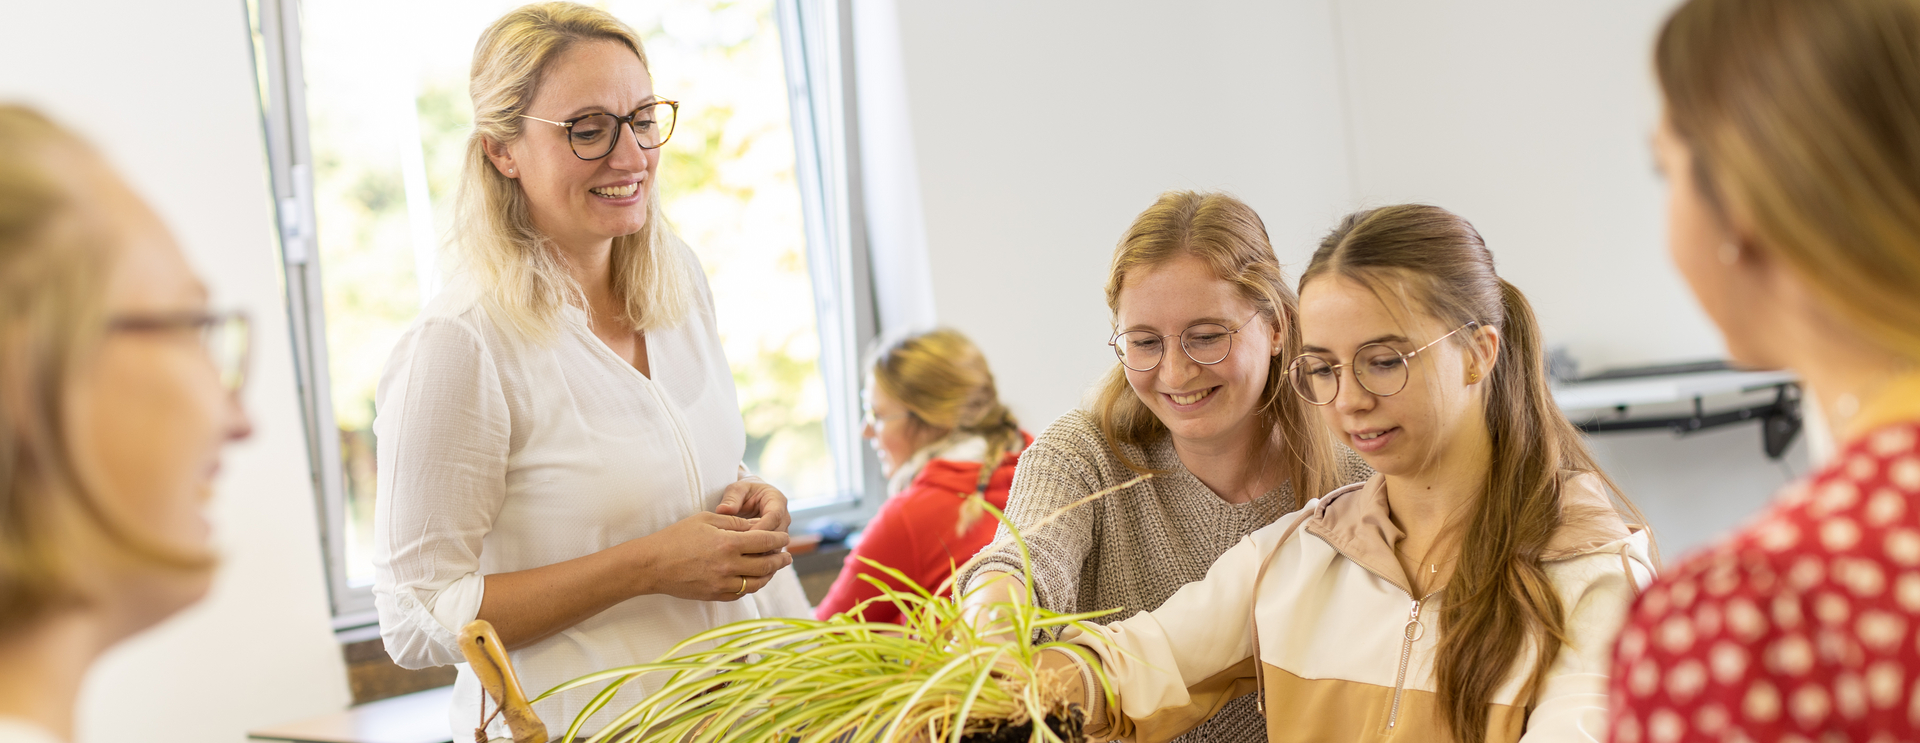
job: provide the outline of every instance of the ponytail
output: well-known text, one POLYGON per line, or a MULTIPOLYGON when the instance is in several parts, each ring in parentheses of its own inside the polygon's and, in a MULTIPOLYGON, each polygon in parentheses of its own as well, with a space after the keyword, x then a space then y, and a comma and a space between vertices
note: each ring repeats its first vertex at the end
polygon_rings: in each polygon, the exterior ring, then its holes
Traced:
MULTIPOLYGON (((1486 737, 1492 700, 1531 641, 1536 649, 1521 699, 1535 695, 1566 640, 1566 613, 1542 565, 1547 543, 1572 515, 1563 509, 1562 489, 1571 474, 1595 473, 1616 496, 1619 491, 1594 460, 1578 430, 1563 415, 1549 392, 1540 326, 1529 302, 1515 286, 1494 274, 1492 257, 1478 232, 1467 221, 1441 208, 1401 204, 1352 214, 1322 242, 1301 280, 1302 286, 1328 273, 1410 297, 1422 312, 1451 324, 1479 323, 1499 334, 1499 353, 1485 381, 1485 421, 1492 445, 1492 460, 1480 498, 1470 506, 1470 517, 1460 538, 1455 570, 1443 592, 1438 623, 1440 634, 1435 669, 1439 711, 1458 742, 1481 743, 1486 737)), ((1453 342, 1470 343, 1464 332, 1453 342)), ((1638 513, 1622 498, 1628 513, 1638 513)))
POLYGON ((986 444, 986 452, 976 486, 976 492, 984 496, 1001 459, 1007 454, 1018 451, 1024 443, 1017 421, 1007 407, 996 399, 979 415, 978 419, 957 429, 962 432, 982 437, 986 444))
POLYGON ((1536 659, 1520 698, 1529 699, 1538 692, 1553 661, 1566 641, 1565 611, 1545 571, 1542 558, 1548 542, 1564 523, 1562 488, 1567 468, 1600 472, 1583 448, 1579 435, 1554 404, 1549 391, 1538 321, 1528 300, 1512 283, 1498 277, 1499 317, 1490 318, 1500 334, 1499 355, 1489 376, 1485 415, 1494 453, 1482 496, 1471 508, 1455 572, 1444 592, 1439 620, 1440 635, 1437 671, 1440 704, 1460 741, 1482 740, 1488 721, 1487 703, 1509 674, 1531 634, 1537 648, 1536 659))

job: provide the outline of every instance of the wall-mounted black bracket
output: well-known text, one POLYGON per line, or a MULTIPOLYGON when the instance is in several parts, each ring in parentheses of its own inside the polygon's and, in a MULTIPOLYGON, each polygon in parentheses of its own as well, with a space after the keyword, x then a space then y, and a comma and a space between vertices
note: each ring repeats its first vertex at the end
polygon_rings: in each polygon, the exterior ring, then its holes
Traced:
POLYGON ((1757 420, 1761 422, 1763 449, 1769 458, 1777 460, 1782 457, 1804 426, 1800 406, 1801 391, 1798 384, 1789 382, 1776 385, 1775 399, 1770 403, 1711 413, 1706 412, 1702 396, 1694 396, 1692 415, 1645 418, 1626 418, 1629 406, 1621 405, 1613 408, 1622 418, 1614 419, 1590 419, 1576 424, 1581 430, 1591 434, 1666 428, 1681 436, 1722 426, 1757 420))

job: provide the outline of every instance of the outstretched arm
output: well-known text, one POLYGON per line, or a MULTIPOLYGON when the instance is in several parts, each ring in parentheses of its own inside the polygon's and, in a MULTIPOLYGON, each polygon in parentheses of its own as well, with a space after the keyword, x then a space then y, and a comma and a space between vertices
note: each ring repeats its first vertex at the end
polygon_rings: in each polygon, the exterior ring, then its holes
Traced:
MULTIPOLYGON (((1252 635, 1254 585, 1266 555, 1278 546, 1261 543, 1255 535, 1244 539, 1220 557, 1202 580, 1184 586, 1159 608, 1104 627, 1090 627, 1084 632, 1070 631, 1064 640, 1091 650, 1092 661, 1066 651, 1050 651, 1044 654, 1052 665, 1094 663, 1113 687, 1115 705, 1108 706, 1099 685, 1082 682, 1080 699, 1089 713, 1088 734, 1104 738, 1125 738, 1140 743, 1153 743, 1175 738, 1215 715, 1227 702, 1255 689, 1258 670, 1252 635)), ((1080 677, 1091 680, 1096 669, 1089 667, 1080 677)))

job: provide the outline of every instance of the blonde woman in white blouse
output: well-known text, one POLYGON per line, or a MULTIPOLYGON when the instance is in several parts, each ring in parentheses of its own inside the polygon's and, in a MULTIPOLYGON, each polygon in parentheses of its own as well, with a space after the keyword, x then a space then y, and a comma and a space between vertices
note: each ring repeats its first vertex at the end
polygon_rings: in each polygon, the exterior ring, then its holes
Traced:
MULTIPOLYGON (((671 236, 659 214, 655 172, 677 105, 655 95, 641 42, 631 29, 602 11, 569 2, 524 6, 494 23, 477 43, 470 87, 477 121, 469 145, 455 245, 464 272, 397 344, 378 388, 375 595, 386 649, 400 665, 413 668, 460 663, 455 634, 468 621, 485 618, 498 630, 525 685, 535 692, 594 670, 653 660, 678 641, 710 627, 761 616, 755 602, 738 600, 759 591, 789 564, 786 498, 742 467, 744 436, 734 385, 717 336, 710 294, 690 250, 671 236)), ((454 694, 453 726, 469 730, 479 718, 477 681, 463 664, 454 694)), ((587 704, 591 689, 536 704, 539 715, 560 730, 587 704)), ((796 587, 789 571, 775 588, 796 587)))

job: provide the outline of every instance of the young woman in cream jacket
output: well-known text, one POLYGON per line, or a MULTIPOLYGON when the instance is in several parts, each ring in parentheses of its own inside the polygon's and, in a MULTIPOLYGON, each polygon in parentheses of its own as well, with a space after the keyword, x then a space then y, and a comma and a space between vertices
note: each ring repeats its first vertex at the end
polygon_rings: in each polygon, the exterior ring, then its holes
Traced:
POLYGON ((1289 384, 1321 410, 1324 423, 1380 473, 1369 481, 1340 488, 1244 539, 1157 610, 1068 638, 1091 652, 1049 654, 1047 663, 1077 667, 1091 735, 1147 743, 1176 737, 1242 694, 1257 691, 1271 741, 1604 741, 1610 649, 1628 603, 1652 574, 1649 536, 1626 525, 1610 497, 1610 483, 1548 394, 1537 325, 1526 298, 1493 272, 1491 256, 1470 223, 1438 207, 1400 205, 1353 214, 1323 242, 1302 279, 1301 309, 1305 351, 1289 368, 1289 384), (1097 662, 1112 682, 1111 696, 1093 685, 1088 662, 1097 662))

